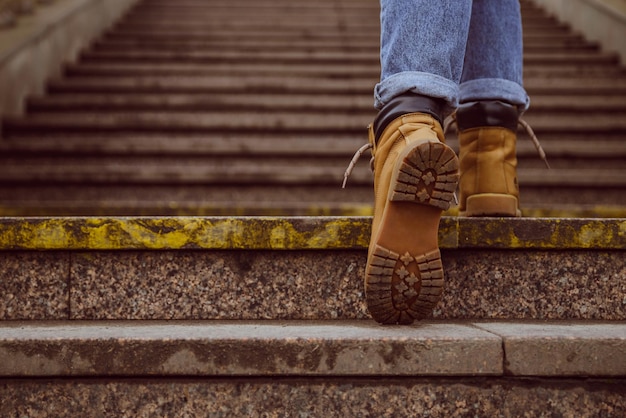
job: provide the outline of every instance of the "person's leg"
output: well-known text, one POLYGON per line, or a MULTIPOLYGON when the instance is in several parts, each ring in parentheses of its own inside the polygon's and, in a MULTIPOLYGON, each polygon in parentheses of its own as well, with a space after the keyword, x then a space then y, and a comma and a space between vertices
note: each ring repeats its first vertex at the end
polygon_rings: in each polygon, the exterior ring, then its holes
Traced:
POLYGON ((381 81, 375 88, 375 107, 380 110, 393 98, 407 92, 445 100, 449 112, 456 106, 458 99, 458 85, 461 79, 471 12, 472 0, 381 0, 381 81))
POLYGON ((516 173, 516 136, 518 116, 528 108, 529 98, 522 85, 523 67, 523 54, 520 6, 518 0, 474 0, 459 96, 459 104, 456 114, 459 131, 460 153, 460 185, 459 214, 466 216, 519 216, 519 192, 516 173))
POLYGON ((438 245, 438 227, 442 212, 450 206, 458 178, 458 160, 453 150, 445 145, 440 120, 456 106, 472 0, 382 0, 381 5, 381 82, 375 87, 376 105, 380 112, 370 129, 370 142, 373 147, 375 204, 365 281, 366 300, 371 315, 379 322, 387 324, 400 323, 407 324, 429 315, 441 296, 443 289, 443 270, 438 245))
POLYGON ((519 0, 473 0, 471 18, 459 93, 459 102, 464 103, 485 100, 495 100, 505 102, 517 106, 521 113, 528 108, 529 98, 523 87, 523 46, 521 17, 519 0))

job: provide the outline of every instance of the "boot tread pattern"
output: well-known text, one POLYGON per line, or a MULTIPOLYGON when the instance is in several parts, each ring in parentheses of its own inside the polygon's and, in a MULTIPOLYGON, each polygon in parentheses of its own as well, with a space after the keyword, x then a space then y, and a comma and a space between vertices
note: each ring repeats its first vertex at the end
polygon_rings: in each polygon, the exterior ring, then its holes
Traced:
POLYGON ((390 200, 395 201, 411 201, 416 203, 425 204, 445 210, 450 207, 458 181, 458 159, 452 149, 442 143, 426 142, 415 147, 403 159, 396 181, 392 186, 393 191, 390 200))
POLYGON ((385 324, 409 324, 418 319, 422 319, 430 314, 442 296, 444 280, 440 253, 438 249, 419 255, 412 255, 407 252, 401 255, 377 245, 372 255, 372 259, 367 273, 366 286, 366 294, 367 304, 371 315, 379 322, 385 324))

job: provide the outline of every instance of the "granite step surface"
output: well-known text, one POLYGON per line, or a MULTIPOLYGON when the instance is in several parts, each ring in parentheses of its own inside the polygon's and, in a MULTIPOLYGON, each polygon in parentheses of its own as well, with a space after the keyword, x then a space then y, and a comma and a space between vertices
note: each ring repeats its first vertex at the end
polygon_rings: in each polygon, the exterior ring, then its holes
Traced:
POLYGON ((0 379, 1 413, 5 416, 82 416, 91 415, 106 416, 119 410, 130 416, 204 416, 221 417, 244 416, 312 416, 316 417, 339 416, 429 416, 434 417, 467 416, 540 416, 619 417, 626 413, 624 386, 624 378, 581 378, 449 377, 307 377, 234 378, 230 377, 130 378, 121 377, 96 379, 76 377, 63 379, 43 378, 0 379))
MULTIPOLYGON (((144 0, 49 83, 45 96, 29 98, 25 115, 2 120, 0 191, 0 215, 103 215, 107 216, 158 215, 370 215, 372 210, 372 178, 366 157, 360 161, 345 191, 338 188, 352 153, 366 141, 366 127, 374 117, 372 90, 378 79, 378 2, 339 2, 295 3, 290 1, 182 2, 144 0)), ((545 147, 552 169, 546 171, 526 135, 520 132, 519 155, 522 206, 527 216, 623 216, 626 203, 624 163, 626 154, 626 72, 614 56, 569 30, 527 0, 522 3, 525 49, 525 84, 531 95, 532 106, 525 116, 545 147)), ((449 135, 450 145, 459 148, 453 130, 449 135)))
MULTIPOLYGON (((217 217, 97 218, 0 218, 0 288, 5 296, 0 303, 0 319, 7 320, 302 320, 369 319, 362 289, 371 217, 217 217)), ((435 319, 458 320, 510 319, 626 321, 626 262, 625 221, 621 219, 470 219, 446 217, 441 221, 439 241, 447 280, 443 300, 432 315, 435 319)))

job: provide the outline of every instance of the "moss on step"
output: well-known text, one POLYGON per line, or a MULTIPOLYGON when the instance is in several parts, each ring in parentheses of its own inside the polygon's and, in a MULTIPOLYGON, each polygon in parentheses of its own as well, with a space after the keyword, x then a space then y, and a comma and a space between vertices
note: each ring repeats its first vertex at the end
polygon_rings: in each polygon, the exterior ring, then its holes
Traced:
MULTIPOLYGON (((138 250, 207 249, 271 249, 286 250, 365 249, 369 241, 371 218, 366 217, 115 217, 54 217, 50 218, 0 218, 0 250, 138 250)), ((626 219, 488 218, 466 218, 444 217, 440 225, 439 238, 441 248, 558 249, 626 249, 626 219)))
POLYGON ((626 219, 566 219, 544 218, 517 218, 513 219, 501 218, 477 218, 464 220, 459 223, 459 247, 515 249, 523 248, 546 249, 626 249, 626 219))
POLYGON ((192 217, 159 217, 155 218, 133 217, 113 218, 87 217, 65 218, 4 218, 0 220, 0 249, 66 250, 114 250, 137 249, 157 250, 174 249, 302 249, 363 248, 369 241, 368 222, 361 218, 337 217, 333 218, 217 217, 212 218, 192 217))

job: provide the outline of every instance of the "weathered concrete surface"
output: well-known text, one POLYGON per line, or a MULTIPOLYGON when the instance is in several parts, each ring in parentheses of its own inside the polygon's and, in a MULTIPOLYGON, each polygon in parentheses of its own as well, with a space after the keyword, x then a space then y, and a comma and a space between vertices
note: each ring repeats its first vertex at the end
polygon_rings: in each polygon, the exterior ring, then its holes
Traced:
POLYGON ((573 323, 490 323, 478 324, 479 328, 489 331, 502 337, 505 351, 505 373, 513 375, 548 376, 626 376, 626 324, 620 323, 587 324, 573 323))
POLYGON ((418 417, 427 416, 437 418, 464 417, 533 417, 553 416, 590 418, 605 417, 620 417, 626 415, 626 381, 622 379, 603 380, 525 379, 471 378, 429 379, 412 377, 407 379, 313 378, 304 379, 179 379, 167 381, 163 379, 79 379, 63 380, 35 379, 0 380, 0 415, 38 417, 83 416, 107 417, 112 415, 146 417, 158 416, 163 417, 197 416, 224 417, 242 416, 251 417, 292 417, 296 416, 333 417, 418 417))
POLYGON ((303 376, 316 375, 331 376, 354 375, 378 376, 385 375, 502 375, 502 345, 499 337, 471 326, 439 323, 423 323, 416 327, 381 327, 372 322, 254 322, 172 322, 136 322, 48 323, 24 322, 0 325, 0 355, 4 360, 0 365, 0 376, 26 377, 31 376, 223 376, 303 376))
POLYGON ((0 354, 4 360, 0 365, 0 377, 132 376, 139 377, 162 376, 480 376, 504 375, 565 377, 570 376, 626 377, 626 323, 571 322, 498 322, 476 323, 423 322, 411 327, 398 326, 384 327, 371 321, 289 322, 262 321, 248 322, 195 321, 157 322, 153 321, 79 322, 4 322, 0 327, 0 354))

